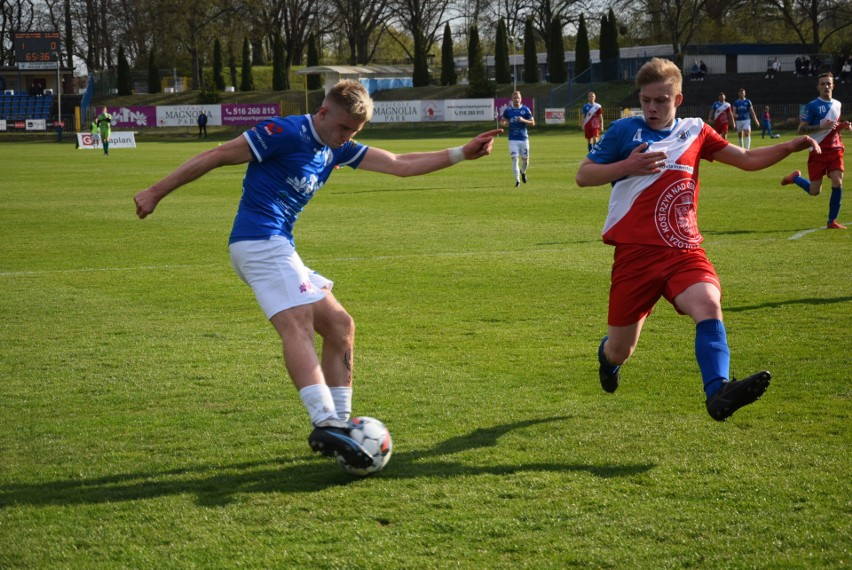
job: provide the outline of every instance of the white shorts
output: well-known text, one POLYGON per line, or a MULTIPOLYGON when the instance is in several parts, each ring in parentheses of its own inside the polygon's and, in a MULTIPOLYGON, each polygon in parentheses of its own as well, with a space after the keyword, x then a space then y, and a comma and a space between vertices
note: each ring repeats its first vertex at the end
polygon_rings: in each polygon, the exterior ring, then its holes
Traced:
POLYGON ((528 159, 529 157, 529 141, 513 140, 508 140, 508 146, 511 158, 515 158, 520 156, 521 158, 528 159))
POLYGON ((318 302, 325 297, 324 289, 332 290, 333 282, 306 267, 288 239, 282 236, 274 236, 267 240, 240 241, 230 244, 229 249, 231 262, 238 276, 251 287, 266 317, 270 318, 279 312, 293 307, 318 302))
POLYGON ((751 120, 736 120, 736 126, 737 132, 751 131, 751 120))

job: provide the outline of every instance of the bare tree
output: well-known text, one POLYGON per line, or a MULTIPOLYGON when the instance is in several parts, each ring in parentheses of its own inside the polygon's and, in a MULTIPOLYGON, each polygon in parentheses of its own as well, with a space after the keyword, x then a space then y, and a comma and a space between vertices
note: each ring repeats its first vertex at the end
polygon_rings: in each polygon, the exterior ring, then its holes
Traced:
POLYGON ((1 0, 0 5, 0 65, 14 65, 15 59, 13 33, 20 31, 34 31, 33 26, 39 16, 32 0, 1 0))
POLYGON ((414 83, 416 87, 428 84, 428 59, 427 55, 436 41, 446 21, 446 17, 451 0, 389 0, 395 19, 404 30, 409 33, 413 44, 413 49, 409 49, 405 42, 398 36, 398 32, 389 29, 390 34, 412 60, 414 64, 414 83))
POLYGON ((350 65, 363 64, 368 64, 374 57, 381 38, 385 30, 385 24, 390 12, 388 0, 332 0, 338 12, 338 16, 344 35, 347 39, 349 50, 349 61, 350 65))
POLYGON ((852 3, 848 0, 762 0, 776 10, 779 19, 785 23, 803 44, 809 44, 814 46, 816 50, 820 50, 827 40, 834 35, 852 27, 852 3))
POLYGON ((709 0, 615 0, 612 7, 617 14, 624 14, 621 19, 643 19, 647 20, 652 29, 659 28, 660 32, 666 35, 679 64, 683 62, 685 52, 706 16, 705 6, 709 0))

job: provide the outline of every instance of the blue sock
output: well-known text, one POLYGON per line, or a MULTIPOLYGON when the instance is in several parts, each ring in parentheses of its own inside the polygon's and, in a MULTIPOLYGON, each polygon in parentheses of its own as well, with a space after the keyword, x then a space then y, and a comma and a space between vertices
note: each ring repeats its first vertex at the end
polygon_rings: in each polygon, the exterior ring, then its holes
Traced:
POLYGON ((794 180, 794 183, 803 189, 806 193, 810 195, 810 181, 806 179, 801 176, 797 176, 794 180))
POLYGON ((606 335, 601 342, 599 346, 598 354, 598 358, 602 368, 609 374, 613 374, 620 369, 620 365, 614 365, 609 362, 604 355, 604 345, 608 338, 606 335))
POLYGON ((722 387, 723 383, 729 379, 730 355, 724 324, 721 320, 713 319, 708 319, 700 322, 696 325, 695 348, 696 357, 702 376, 706 397, 710 398, 722 387))
POLYGON ((842 187, 832 187, 831 197, 829 203, 829 209, 828 224, 836 220, 840 212, 842 197, 842 187))

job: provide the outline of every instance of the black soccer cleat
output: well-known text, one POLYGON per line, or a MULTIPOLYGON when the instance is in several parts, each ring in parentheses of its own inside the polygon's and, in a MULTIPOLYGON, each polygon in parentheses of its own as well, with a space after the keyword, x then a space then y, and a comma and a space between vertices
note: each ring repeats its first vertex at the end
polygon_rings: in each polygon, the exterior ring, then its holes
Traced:
POLYGON ((722 388, 713 396, 706 400, 706 408, 711 417, 718 421, 724 421, 740 408, 754 402, 764 394, 770 384, 771 374, 767 371, 761 371, 740 381, 734 380, 724 383, 722 388))
POLYGON ((526 184, 527 183, 527 179, 526 174, 522 172, 521 174, 521 178, 522 182, 526 184))
POLYGON ((371 467, 374 462, 373 458, 360 444, 350 437, 347 429, 336 427, 315 427, 308 439, 308 443, 313 451, 329 457, 342 457, 344 462, 351 467, 359 469, 365 469, 371 467))
POLYGON ((603 390, 609 393, 613 393, 618 389, 620 378, 620 367, 615 367, 615 369, 610 371, 605 370, 604 364, 599 367, 600 384, 603 390))

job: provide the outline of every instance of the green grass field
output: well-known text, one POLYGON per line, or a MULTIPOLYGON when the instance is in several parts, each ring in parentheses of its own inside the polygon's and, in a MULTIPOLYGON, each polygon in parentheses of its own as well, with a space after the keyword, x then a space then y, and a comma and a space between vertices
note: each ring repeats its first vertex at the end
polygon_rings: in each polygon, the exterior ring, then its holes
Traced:
MULTIPOLYGON (((343 169, 315 197, 297 225, 297 244, 307 264, 336 281, 335 293, 357 321, 354 413, 382 418, 394 436, 395 454, 384 472, 355 480, 307 447, 308 418, 282 367, 280 342, 228 262, 227 238, 240 194, 241 167, 223 168, 173 194, 145 221, 136 220, 131 196, 214 142, 141 142, 136 150, 114 150, 109 158, 65 144, 0 143, 3 171, 0 180, 0 568, 751 568, 842 568, 852 562, 852 494, 850 490, 850 331, 852 327, 851 232, 823 231, 829 199, 778 186, 781 176, 806 164, 803 152, 763 172, 744 173, 724 165, 703 163, 700 217, 707 251, 722 279, 733 372, 739 378, 765 368, 775 375, 766 396, 721 425, 708 417, 693 349, 693 324, 663 301, 649 320, 617 394, 604 394, 597 379, 596 349, 605 330, 611 249, 599 241, 609 189, 578 189, 573 179, 586 147, 580 132, 539 132, 533 134, 529 184, 515 190, 504 138, 498 141, 493 156, 420 178, 400 179, 343 169)), ((454 147, 463 139, 417 138, 376 129, 361 140, 399 152, 454 147)), ((852 222, 850 188, 840 222, 852 222)))

